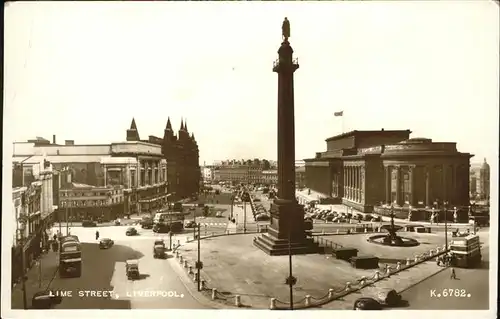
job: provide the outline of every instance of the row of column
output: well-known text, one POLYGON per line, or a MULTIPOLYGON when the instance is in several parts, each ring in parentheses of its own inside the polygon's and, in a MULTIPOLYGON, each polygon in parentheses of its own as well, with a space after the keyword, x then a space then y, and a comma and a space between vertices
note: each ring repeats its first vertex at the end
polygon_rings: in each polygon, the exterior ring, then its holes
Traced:
MULTIPOLYGON (((152 185, 160 182, 167 179, 165 175, 164 178, 161 177, 164 172, 161 165, 155 165, 146 161, 139 161, 138 166, 138 170, 136 170, 136 174, 135 178, 137 179, 135 185, 141 186, 148 185, 152 185), (151 176, 149 173, 151 170, 151 176)), ((126 174, 126 179, 125 183, 128 187, 132 187, 131 172, 132 168, 129 167, 125 168, 126 174)), ((104 186, 108 185, 107 184, 107 168, 108 167, 104 166, 104 186)))
MULTIPOLYGON (((393 166, 385 166, 385 201, 388 205, 394 202, 398 205, 402 205, 406 204, 413 205, 420 204, 416 202, 418 196, 423 194, 416 194, 415 175, 416 165, 411 165, 402 167, 397 165, 393 166), (404 185, 402 180, 403 170, 408 173, 409 185, 409 198, 407 202, 403 197, 404 185), (393 170, 396 170, 396 182, 395 180, 396 187, 394 191, 392 188, 392 174, 393 170), (396 199, 392 199, 392 194, 395 190, 396 199)), ((433 206, 434 197, 438 197, 442 200, 446 201, 454 199, 453 189, 456 191, 457 185, 457 173, 454 165, 451 169, 452 176, 448 176, 448 170, 446 166, 441 167, 441 180, 439 185, 431 185, 432 175, 431 177, 432 167, 430 166, 423 166, 418 168, 423 174, 425 178, 425 191, 423 204, 427 207, 433 206), (439 194, 435 191, 431 194, 431 188, 439 189, 439 194), (449 181, 451 177, 451 186, 449 181)))
POLYGON ((362 174, 363 166, 344 166, 343 172, 344 182, 344 198, 351 201, 361 203, 362 199, 362 191, 363 193, 362 187, 363 183, 362 178, 362 174))

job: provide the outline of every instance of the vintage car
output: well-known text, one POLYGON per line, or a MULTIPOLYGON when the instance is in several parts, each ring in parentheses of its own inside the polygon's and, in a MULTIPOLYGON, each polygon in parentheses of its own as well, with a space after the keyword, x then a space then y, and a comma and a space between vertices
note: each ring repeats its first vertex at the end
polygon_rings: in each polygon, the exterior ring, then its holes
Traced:
POLYGON ((137 228, 132 227, 128 227, 130 228, 127 228, 126 232, 126 236, 134 236, 138 234, 137 230, 135 229, 137 228))
POLYGON ((99 248, 101 249, 105 249, 110 248, 114 245, 114 241, 108 238, 102 238, 99 243, 99 248))
POLYGON ((118 219, 114 221, 114 225, 116 226, 120 226, 121 225, 121 221, 118 219))
POLYGON ((126 271, 127 277, 129 280, 132 279, 137 279, 140 277, 139 268, 138 264, 139 264, 138 260, 127 260, 125 265, 126 267, 126 271))
POLYGON ((402 299, 401 295, 394 290, 395 289, 385 288, 387 289, 383 289, 378 292, 377 297, 378 302, 385 306, 390 307, 396 307, 401 304, 402 299))
POLYGON ((187 221, 184 226, 184 228, 194 228, 196 225, 197 224, 193 221, 187 221))
POLYGON ((98 224, 94 221, 90 220, 86 220, 82 221, 82 227, 96 227, 97 225, 98 224))
POLYGON ((140 223, 141 224, 141 228, 146 229, 152 229, 153 227, 153 219, 150 217, 145 216, 147 217, 143 217, 140 223))
POLYGON ((363 298, 358 298, 354 303, 353 310, 382 310, 382 305, 376 299, 367 297, 361 297, 363 298))
POLYGON ((162 259, 166 257, 166 249, 165 244, 163 240, 156 240, 154 243, 153 250, 153 254, 154 258, 162 258, 162 259))
POLYGON ((50 309, 59 304, 62 302, 62 297, 55 291, 51 290, 48 290, 44 291, 40 291, 35 293, 32 298, 32 308, 35 309, 50 309))

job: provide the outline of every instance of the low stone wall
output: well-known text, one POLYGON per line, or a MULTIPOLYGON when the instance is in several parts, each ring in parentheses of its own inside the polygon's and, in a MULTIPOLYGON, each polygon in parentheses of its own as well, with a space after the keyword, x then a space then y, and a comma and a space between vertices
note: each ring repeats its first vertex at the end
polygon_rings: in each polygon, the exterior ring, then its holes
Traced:
MULTIPOLYGON (((301 299, 294 302, 294 309, 304 309, 318 307, 327 303, 332 302, 349 294, 357 291, 365 287, 373 284, 381 280, 397 274, 403 270, 407 270, 419 264, 430 260, 436 258, 445 253, 445 244, 420 255, 415 255, 413 259, 407 258, 405 262, 397 262, 396 266, 391 266, 387 265, 383 271, 377 270, 372 276, 366 277, 364 276, 353 282, 346 282, 343 288, 337 290, 333 289, 329 289, 323 296, 319 297, 308 295, 301 299)), ((251 308, 251 305, 243 305, 241 301, 241 296, 236 294, 223 294, 218 291, 216 287, 210 287, 206 280, 203 279, 203 274, 200 270, 200 276, 198 277, 196 266, 196 261, 190 260, 182 256, 178 249, 181 246, 179 241, 173 248, 173 252, 175 257, 196 284, 200 279, 201 290, 210 294, 211 301, 221 301, 227 304, 236 307, 244 307, 251 308)), ((290 303, 276 298, 269 298, 269 310, 285 310, 290 309, 290 303)), ((245 234, 241 232, 226 234, 228 233, 205 236, 201 236, 199 240, 216 237, 245 234)), ((195 241, 187 239, 187 243, 195 241)), ((251 233, 257 232, 247 232, 246 234, 251 233)))

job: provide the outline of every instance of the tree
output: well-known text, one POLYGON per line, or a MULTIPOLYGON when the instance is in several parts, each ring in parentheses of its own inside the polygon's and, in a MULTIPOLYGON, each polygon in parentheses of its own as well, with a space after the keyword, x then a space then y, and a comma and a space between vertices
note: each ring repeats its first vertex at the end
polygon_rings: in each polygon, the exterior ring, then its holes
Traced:
POLYGON ((269 170, 271 166, 269 161, 265 159, 262 160, 263 169, 265 170, 269 170))

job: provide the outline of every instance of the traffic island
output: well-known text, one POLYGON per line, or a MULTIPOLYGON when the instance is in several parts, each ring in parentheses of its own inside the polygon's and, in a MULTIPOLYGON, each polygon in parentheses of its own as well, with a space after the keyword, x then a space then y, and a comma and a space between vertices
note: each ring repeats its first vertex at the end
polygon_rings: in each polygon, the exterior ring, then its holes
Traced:
MULTIPOLYGON (((289 271, 288 256, 271 256, 264 254, 252 244, 255 234, 245 234, 201 239, 200 254, 203 267, 199 278, 202 282, 202 294, 209 300, 211 304, 216 303, 223 307, 232 308, 250 307, 254 309, 271 309, 286 309, 289 298, 289 286, 284 283, 289 271)), ((412 270, 403 270, 409 267, 401 263, 394 267, 385 266, 377 269, 356 269, 346 262, 327 255, 312 254, 293 256, 293 276, 298 280, 293 289, 295 304, 305 307, 317 307, 324 304, 335 305, 332 309, 342 309, 343 301, 333 300, 339 298, 346 299, 354 291, 371 286, 374 282, 383 283, 394 280, 398 281, 399 273, 413 273, 412 270)), ((197 258, 197 242, 192 242, 177 248, 179 268, 184 268, 185 275, 191 279, 193 283, 197 283, 198 278, 195 273, 189 275, 189 267, 195 265, 197 258)), ((420 264, 421 260, 417 257, 409 261, 409 266, 421 269, 414 277, 419 280, 432 274, 437 266, 434 262, 420 264)))

